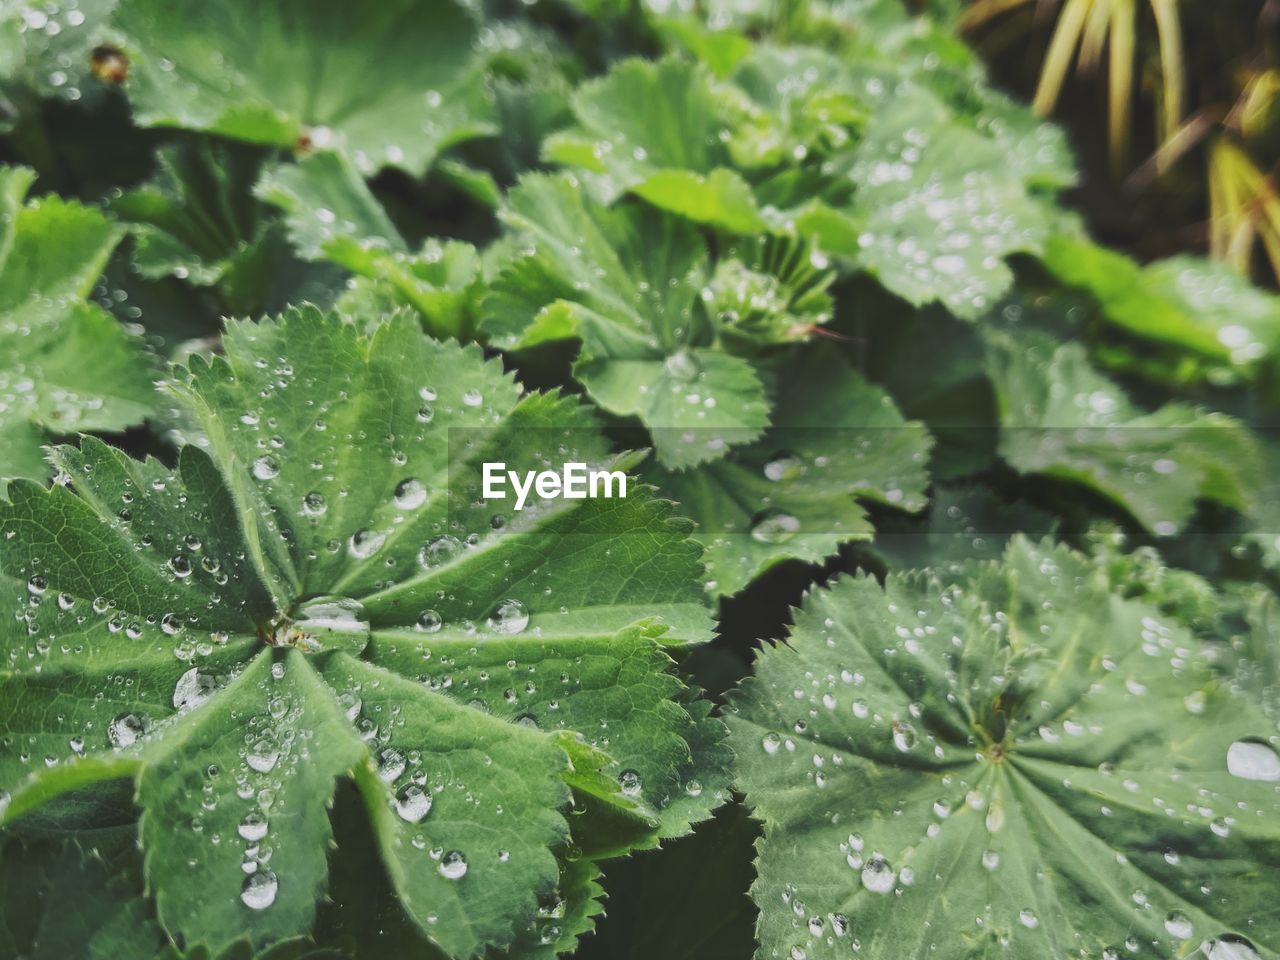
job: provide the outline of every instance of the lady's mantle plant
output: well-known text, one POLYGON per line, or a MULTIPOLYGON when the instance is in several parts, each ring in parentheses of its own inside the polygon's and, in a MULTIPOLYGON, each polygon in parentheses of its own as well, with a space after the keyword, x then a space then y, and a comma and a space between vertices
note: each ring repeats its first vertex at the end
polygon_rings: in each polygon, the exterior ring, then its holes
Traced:
POLYGON ((54 451, 61 474, 52 489, 19 480, 0 510, 6 634, 0 775, 7 824, 95 781, 128 777, 135 781, 147 883, 166 934, 217 952, 243 935, 257 946, 307 934, 328 881, 329 808, 339 777, 358 785, 379 855, 405 911, 446 955, 465 957, 526 941, 553 944, 578 932, 538 918, 541 899, 562 898, 574 917, 591 912, 593 852, 610 855, 683 833, 725 797, 720 725, 671 672, 671 653, 706 641, 710 624, 701 600, 699 549, 665 507, 642 493, 621 501, 553 501, 506 516, 479 501, 480 461, 497 459, 534 469, 565 455, 601 464, 609 456, 589 412, 574 400, 521 391, 475 348, 427 341, 409 316, 395 317, 367 338, 313 308, 273 320, 233 325, 225 337, 226 358, 196 361, 171 385, 208 436, 208 450, 183 448, 176 469, 132 459, 93 440, 54 451))
POLYGON ((1192 255, 1142 266, 1095 243, 1058 197, 1080 179, 1064 134, 995 90, 955 30, 961 0, 536 0, 59 1, 0 5, 0 746, 0 960, 529 957, 815 960, 828 957, 1280 958, 1280 646, 1276 641, 1280 449, 1267 438, 1280 380, 1280 299, 1192 255), (484 501, 482 464, 557 472, 569 461, 631 473, 626 499, 484 501))

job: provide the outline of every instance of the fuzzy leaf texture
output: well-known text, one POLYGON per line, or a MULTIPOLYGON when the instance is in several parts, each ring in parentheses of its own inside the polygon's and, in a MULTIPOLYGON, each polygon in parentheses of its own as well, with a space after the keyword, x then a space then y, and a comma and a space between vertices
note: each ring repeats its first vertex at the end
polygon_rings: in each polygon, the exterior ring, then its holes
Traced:
POLYGON ((810 593, 786 644, 768 648, 734 700, 729 722, 742 787, 765 828, 752 895, 761 909, 759 957, 844 957, 857 945, 864 954, 914 958, 964 958, 1007 950, 1022 958, 1118 955, 1139 949, 1155 957, 1274 957, 1280 954, 1280 929, 1265 879, 1280 866, 1280 759, 1276 726, 1214 670, 1211 653, 1182 627, 1146 605, 1111 594, 1105 574, 1078 553, 1018 537, 998 562, 974 563, 952 579, 924 573, 890 576, 883 587, 863 575, 810 593))
POLYGON ((592 860, 680 834, 711 812, 728 791, 721 725, 671 671, 670 653, 708 639, 698 548, 662 504, 638 491, 624 500, 554 501, 503 514, 479 502, 480 460, 540 468, 554 449, 596 464, 610 459, 590 415, 573 400, 521 392, 499 366, 472 348, 426 340, 411 317, 400 314, 370 336, 312 307, 271 320, 230 325, 223 359, 193 361, 171 384, 208 436, 208 451, 186 446, 172 471, 153 459, 141 463, 90 439, 55 452, 67 485, 15 484, 0 509, 4 672, 0 677, 0 784, 10 824, 69 790, 106 779, 133 778, 148 882, 164 930, 184 946, 206 943, 215 953, 242 935, 256 947, 309 934, 328 875, 329 807, 339 780, 356 784, 378 855, 404 914, 445 956, 468 957, 555 935, 532 936, 541 899, 559 895, 590 916, 592 860))

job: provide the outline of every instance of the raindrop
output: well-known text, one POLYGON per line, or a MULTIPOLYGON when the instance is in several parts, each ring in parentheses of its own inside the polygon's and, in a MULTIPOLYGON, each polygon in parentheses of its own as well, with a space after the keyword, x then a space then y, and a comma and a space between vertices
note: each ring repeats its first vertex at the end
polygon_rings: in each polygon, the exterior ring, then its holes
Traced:
POLYGON ((415 627, 419 632, 434 633, 440 630, 443 622, 441 615, 435 610, 429 609, 423 611, 416 620, 415 627))
POLYGON ((425 487, 420 481, 410 478, 400 482, 395 489, 394 496, 396 506, 402 510, 411 510, 421 507, 427 501, 427 491, 425 487))
POLYGON ((113 747, 127 747, 135 743, 139 737, 146 734, 150 728, 150 720, 144 715, 125 713, 114 718, 108 726, 108 739, 113 747))
POLYGON ((318 492, 313 491, 304 496, 302 502, 302 513, 307 516, 312 517, 318 517, 324 515, 327 510, 327 502, 325 497, 318 492))
POLYGON ((277 462, 274 457, 268 455, 259 458, 254 461, 252 468, 253 477, 261 481, 265 481, 273 479, 279 474, 279 467, 277 462))
POLYGON ((246 763, 254 770, 260 773, 270 772, 277 765, 280 755, 279 749, 271 739, 264 738, 257 741, 245 756, 246 763))
POLYGON ((778 453, 765 464, 763 470, 764 476, 769 480, 775 482, 794 479, 800 475, 803 467, 802 461, 794 455, 789 453, 778 453))
POLYGON ((893 721, 892 725, 894 746, 901 752, 908 752, 913 749, 917 741, 917 735, 914 726, 908 722, 902 721, 893 721))
POLYGON ((417 823, 422 821, 431 810, 433 802, 432 796, 420 786, 411 783, 402 788, 397 794, 394 801, 394 807, 398 815, 405 821, 409 823, 417 823))
POLYGON ((278 889, 278 881, 275 874, 268 870, 260 870, 247 877, 244 882, 240 896, 242 902, 251 909, 262 910, 269 908, 275 901, 278 889))
POLYGON ((349 538, 348 545, 349 552, 357 559, 366 559, 374 555, 384 545, 387 535, 365 529, 360 529, 349 538))
POLYGON ((891 891, 896 881, 896 873, 886 860, 881 854, 875 853, 867 860, 861 872, 861 880, 864 887, 871 892, 881 894, 886 894, 891 891))
POLYGON ((1178 911, 1172 911, 1166 917, 1164 923, 1165 928, 1170 935, 1181 940, 1189 938, 1193 932, 1193 924, 1186 914, 1178 911))
POLYGON ((1280 757, 1272 747, 1264 742, 1253 740, 1241 740, 1231 744, 1227 752, 1227 766, 1230 773, 1238 778, 1255 781, 1274 782, 1280 781, 1280 757))
POLYGON ((489 629, 493 632, 501 634, 518 634, 527 627, 530 617, 527 609, 524 604, 517 600, 509 599, 502 602, 489 617, 486 622, 489 629))
POLYGON ((216 681, 214 677, 200 672, 198 668, 191 668, 180 677, 175 686, 172 700, 174 708, 179 710, 192 709, 204 703, 216 691, 216 681))
POLYGON ((698 360, 687 350, 681 350, 666 357, 664 364, 666 372, 674 379, 685 382, 691 381, 699 375, 701 370, 698 360))
POLYGON ((268 821, 264 815, 257 811, 249 813, 242 819, 237 828, 238 835, 247 841, 254 842, 262 840, 268 832, 268 821))
POLYGON ((631 797, 637 797, 641 793, 642 787, 642 780, 639 774, 634 770, 625 770, 617 777, 621 787, 621 791, 624 796, 631 797))
POLYGON ((434 539, 424 546, 419 552, 419 562, 424 567, 434 567, 448 562, 461 548, 461 542, 456 538, 450 535, 445 535, 434 539))
POLYGON ((758 542, 768 544, 781 544, 791 540, 800 529, 800 523, 796 517, 776 509, 770 509, 759 512, 752 520, 750 531, 752 538, 758 542))
POLYGON ((444 855, 439 864, 438 869, 441 875, 450 880, 458 880, 467 874, 468 866, 465 856, 460 851, 450 851, 444 855))
POLYGON ((1234 934, 1224 934, 1217 938, 1206 942, 1201 945, 1201 950, 1208 960, 1259 960, 1259 954, 1251 942, 1244 938, 1234 934))
POLYGON ((387 747, 378 754, 378 775, 384 782, 391 783, 401 776, 406 768, 406 759, 400 751, 391 747, 387 747))

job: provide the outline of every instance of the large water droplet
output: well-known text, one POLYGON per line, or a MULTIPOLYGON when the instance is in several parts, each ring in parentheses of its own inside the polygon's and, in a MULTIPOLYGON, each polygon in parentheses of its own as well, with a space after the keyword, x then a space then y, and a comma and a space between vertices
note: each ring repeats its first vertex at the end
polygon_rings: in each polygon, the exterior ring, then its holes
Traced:
POLYGON ((268 820, 263 814, 257 811, 252 811, 243 818, 237 828, 238 834, 244 839, 251 842, 256 842, 262 840, 268 832, 268 820))
POLYGON ((178 710, 192 709, 201 705, 215 692, 217 686, 215 677, 201 673, 198 668, 192 668, 184 673, 178 680, 173 693, 173 706, 178 710))
POLYGON ((464 855, 458 851, 450 851, 443 856, 439 864, 438 869, 442 876, 451 880, 457 880, 466 875, 468 868, 468 864, 464 855))
POLYGON ((150 729, 150 721, 146 716, 132 713, 127 713, 116 716, 110 723, 108 727, 108 739, 113 747, 127 747, 133 744, 150 729))
POLYGON ((917 741, 917 736, 915 728, 911 723, 904 721, 893 721, 892 726, 894 746, 900 751, 905 753, 913 749, 917 741))
POLYGON ((397 793, 394 803, 394 807, 398 815, 408 823, 418 823, 426 817, 432 808, 433 800, 431 794, 416 784, 408 784, 397 793))
POLYGON ((1201 950, 1208 960, 1259 960, 1259 954, 1251 942, 1244 938, 1234 934, 1224 934, 1217 938, 1206 942, 1201 945, 1201 950))
POLYGON ((461 548, 461 542, 456 538, 450 535, 445 535, 434 539, 420 549, 419 554, 419 562, 424 567, 434 567, 448 562, 461 548))
POLYGON ((750 534, 756 541, 767 544, 781 544, 790 541, 800 529, 800 523, 796 517, 776 509, 768 509, 756 514, 751 523, 750 534))
POLYGON ((769 460, 763 468, 763 473, 768 480, 775 482, 794 479, 799 476, 803 468, 803 462, 793 454, 787 453, 779 453, 769 460))
POLYGON ((424 485, 416 479, 409 478, 400 482, 395 489, 394 496, 396 506, 402 510, 411 510, 422 506, 427 500, 427 491, 424 485))
POLYGON ((667 373, 674 379, 685 382, 692 381, 701 373, 701 367, 696 357, 687 350, 681 350, 668 356, 664 362, 664 367, 667 373))
POLYGON ((1256 781, 1275 782, 1280 781, 1280 757, 1270 745, 1256 740, 1242 740, 1231 744, 1227 752, 1227 766, 1230 773, 1239 778, 1256 781))
POLYGON ((437 632, 441 629, 443 621, 441 615, 435 610, 429 609, 423 611, 416 620, 414 628, 420 632, 433 633, 437 632))
POLYGON ((861 872, 861 880, 864 887, 869 891, 880 894, 887 894, 892 890, 896 881, 896 873, 885 858, 881 854, 875 853, 867 860, 861 872))
POLYGON ((348 541, 348 550, 355 559, 367 559, 379 551, 386 541, 386 535, 375 531, 363 529, 353 534, 348 541))
POLYGON ((252 469, 253 476, 260 481, 265 481, 273 479, 279 474, 279 467, 277 462, 273 456, 262 456, 253 462, 252 469))
POLYGON ((527 609, 523 603, 518 600, 507 599, 498 606, 486 621, 488 627, 490 631, 501 634, 515 634, 521 632, 527 627, 530 617, 527 609))
POLYGON ((1172 936, 1181 940, 1189 938, 1193 932, 1193 925, 1187 914, 1177 911, 1172 911, 1166 917, 1164 923, 1166 931, 1172 936))
POLYGON ((242 902, 251 909, 262 910, 269 908, 275 901, 278 890, 278 881, 276 875, 268 870, 259 870, 245 879, 240 896, 242 902))
POLYGON ((295 646, 307 652, 338 649, 354 654, 361 652, 368 643, 370 629, 368 613, 362 604, 352 598, 337 596, 323 596, 304 601, 294 610, 292 617, 282 623, 275 631, 275 644, 295 646))

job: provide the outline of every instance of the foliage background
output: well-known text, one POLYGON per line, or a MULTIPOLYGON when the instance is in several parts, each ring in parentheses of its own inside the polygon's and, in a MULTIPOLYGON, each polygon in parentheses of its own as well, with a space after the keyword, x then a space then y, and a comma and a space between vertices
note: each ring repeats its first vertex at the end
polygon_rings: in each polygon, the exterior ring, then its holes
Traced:
MULTIPOLYGON (((1239 695, 1274 710, 1276 545, 1273 487, 1280 306, 1273 294, 1280 223, 1274 184, 1279 136, 1274 3, 1183 4, 1185 121, 1204 120, 1182 144, 1157 122, 1166 66, 1146 7, 1120 4, 1136 25, 1133 110, 1121 154, 1106 127, 1107 83, 1068 79, 1056 110, 1065 139, 997 89, 1031 99, 1061 5, 1029 3, 977 23, 960 3, 883 0, 651 3, 607 0, 484 3, 476 45, 399 59, 355 30, 328 48, 282 40, 261 88, 215 93, 213 106, 166 88, 165 47, 230 49, 237 37, 218 21, 181 36, 164 4, 82 2, 77 8, 6 2, 0 8, 4 124, 0 160, 35 170, 34 190, 98 207, 118 232, 92 288, 79 292, 132 334, 148 371, 219 350, 225 317, 260 317, 309 300, 366 320, 406 306, 431 337, 479 340, 530 388, 564 387, 600 406, 619 449, 639 434, 660 451, 642 472, 714 536, 807 510, 847 524, 810 542, 780 532, 709 547, 716 638, 681 658, 680 674, 722 705, 770 641, 783 641, 806 592, 858 571, 876 574, 999 554, 1010 534, 1056 535, 1104 573, 1113 595, 1150 602, 1191 634, 1229 651, 1225 672, 1239 695), (842 76, 771 101, 769 89, 809 64, 754 57, 771 44, 812 47, 836 63, 919 85, 919 121, 942 146, 934 173, 979 193, 995 243, 990 256, 963 260, 964 284, 947 284, 946 270, 894 273, 897 254, 866 252, 856 233, 885 210, 861 203, 818 160, 847 163, 864 183, 896 152, 849 158, 876 115, 876 98, 842 76), (794 505, 772 514, 753 501, 740 518, 697 511, 701 483, 759 494, 724 465, 783 470, 814 409, 860 428, 885 395, 902 447, 879 457, 861 484, 843 462, 833 489, 796 484, 794 505), (333 86, 357 85, 356 119, 338 134, 377 142, 428 89, 460 113, 405 154, 330 153, 305 116, 239 115, 222 108, 253 96, 292 109, 291 69, 350 41, 361 55, 328 68, 333 86), (686 427, 619 388, 609 363, 645 362, 647 376, 669 375, 688 356, 725 373, 720 405, 733 454, 686 454, 668 431, 686 427), (573 255, 639 292, 666 281, 693 300, 705 287, 722 298, 703 337, 667 328, 656 351, 612 339, 634 317, 610 314, 609 288, 519 254, 537 230, 539 245, 573 255), (1054 460, 1015 443, 1026 431, 1116 423, 1151 431, 1149 444, 1116 449, 1091 434, 1054 460), (1128 457, 1152 464, 1176 442, 1178 460, 1199 470, 1192 488, 1167 492, 1128 457), (758 302, 716 272, 722 259, 773 279, 758 302), (718 87, 746 60, 758 69, 754 99, 718 87), (1069 424, 1051 406, 1053 390, 1097 400, 1069 424), (689 260, 635 265, 673 237, 688 239, 689 260), (796 430, 783 445, 755 438, 771 424, 796 430), (802 394, 805 378, 837 390, 835 398, 802 394), (317 228, 317 210, 327 210, 349 229, 317 228), (568 192, 553 178, 566 168, 582 179, 568 192), (620 60, 670 57, 649 72, 620 60), (596 137, 620 145, 608 158, 592 153, 596 137), (773 229, 799 246, 757 241, 773 229), (604 240, 576 246, 592 222, 604 240)), ((605 914, 576 957, 748 957, 756 946, 757 907, 748 896, 761 829, 739 793, 689 837, 608 864, 605 914)), ((107 431, 114 447, 167 461, 200 430, 176 405, 83 429, 107 431)), ((85 890, 123 870, 132 836, 128 797, 106 797, 85 890)), ((399 941, 394 895, 380 888, 379 939, 336 906, 324 921, 373 953, 399 941)), ((350 797, 340 796, 334 818, 346 876, 376 878, 350 797)), ((934 218, 908 214, 905 235, 942 240, 934 218)), ((47 442, 78 432, 38 421, 47 442)), ((56 835, 36 859, 56 863, 56 835)), ((251 3, 229 14, 253 20, 251 3)))

